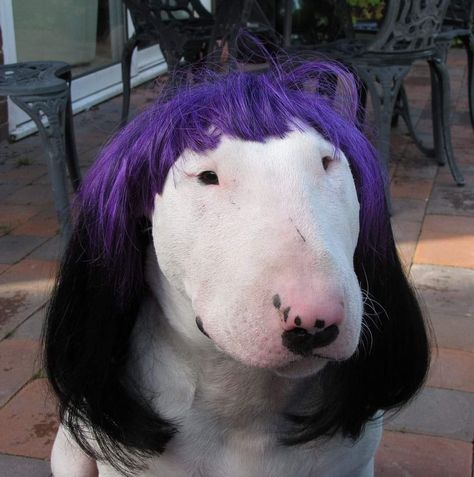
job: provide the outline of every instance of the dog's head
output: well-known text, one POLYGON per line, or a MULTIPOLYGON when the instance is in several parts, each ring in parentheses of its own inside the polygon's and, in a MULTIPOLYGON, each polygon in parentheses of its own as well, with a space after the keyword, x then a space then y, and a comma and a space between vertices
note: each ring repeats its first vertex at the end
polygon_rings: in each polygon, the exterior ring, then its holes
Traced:
POLYGON ((346 156, 312 127, 295 127, 281 138, 269 138, 260 142, 224 136, 214 150, 201 152, 185 151, 178 159, 168 175, 163 191, 156 196, 152 218, 153 243, 163 278, 189 302, 192 313, 172 317, 171 324, 178 333, 185 333, 189 339, 211 346, 203 333, 220 349, 247 365, 269 368, 289 376, 314 373, 329 359, 348 359, 358 346, 363 309, 361 290, 354 270, 353 259, 359 235, 359 204, 349 163, 346 156))
MULTIPOLYGON (((87 447, 77 421, 89 423, 101 443, 111 439, 117 447, 146 452, 161 452, 174 430, 123 382, 123 372, 130 335, 143 296, 153 291, 154 281, 145 279, 146 252, 153 243, 161 278, 186 301, 189 312, 169 318, 172 327, 201 346, 213 346, 240 362, 295 378, 320 372, 323 394, 306 417, 296 441, 302 442, 339 429, 356 437, 375 410, 403 404, 418 389, 426 373, 428 358, 427 339, 420 311, 397 258, 385 202, 383 181, 373 148, 356 126, 357 93, 350 74, 334 64, 312 64, 286 73, 279 69, 262 74, 234 73, 185 89, 139 116, 106 147, 80 190, 74 233, 66 254, 49 311, 46 333, 45 357, 49 378, 60 400, 64 420, 78 440, 87 447)), ((114 457, 106 443, 101 451, 114 457)))

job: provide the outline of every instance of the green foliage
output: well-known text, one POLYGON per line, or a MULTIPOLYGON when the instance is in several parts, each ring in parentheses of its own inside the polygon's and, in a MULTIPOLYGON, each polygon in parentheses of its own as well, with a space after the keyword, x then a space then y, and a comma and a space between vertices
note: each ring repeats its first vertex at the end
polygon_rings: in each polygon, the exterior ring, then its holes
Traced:
POLYGON ((369 20, 378 21, 382 20, 386 3, 384 0, 346 0, 352 11, 352 16, 354 21, 359 20, 369 20))

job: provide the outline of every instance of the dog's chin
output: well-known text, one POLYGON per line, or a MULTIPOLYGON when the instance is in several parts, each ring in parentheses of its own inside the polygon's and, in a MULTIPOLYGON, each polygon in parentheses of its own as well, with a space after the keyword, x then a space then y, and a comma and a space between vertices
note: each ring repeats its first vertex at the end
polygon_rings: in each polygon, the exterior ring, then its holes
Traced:
POLYGON ((273 371, 277 376, 293 379, 298 379, 305 378, 316 375, 318 373, 325 367, 327 363, 332 360, 316 356, 314 357, 304 358, 300 360, 292 362, 284 366, 274 369, 273 371))

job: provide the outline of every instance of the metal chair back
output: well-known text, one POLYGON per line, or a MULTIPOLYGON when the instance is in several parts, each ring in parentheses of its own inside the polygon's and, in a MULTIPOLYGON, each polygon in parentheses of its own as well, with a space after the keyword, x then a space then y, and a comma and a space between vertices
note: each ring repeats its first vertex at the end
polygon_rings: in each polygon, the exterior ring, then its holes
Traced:
POLYGON ((474 0, 451 0, 449 3, 444 21, 442 26, 447 26, 454 27, 462 29, 472 29, 472 22, 474 18, 474 0))
POLYGON ((374 53, 393 54, 412 54, 433 49, 436 36, 440 31, 450 0, 392 0, 388 3, 383 23, 378 33, 371 44, 367 47, 367 51, 374 53))

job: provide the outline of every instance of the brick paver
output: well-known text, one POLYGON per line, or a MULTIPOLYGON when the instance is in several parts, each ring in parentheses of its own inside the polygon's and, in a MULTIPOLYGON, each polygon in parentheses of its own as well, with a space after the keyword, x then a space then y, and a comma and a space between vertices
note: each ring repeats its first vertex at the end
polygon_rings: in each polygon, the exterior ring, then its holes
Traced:
POLYGON ((58 234, 58 226, 56 214, 52 209, 52 207, 45 209, 33 216, 27 221, 12 230, 11 235, 31 235, 39 237, 52 237, 58 234))
POLYGON ((474 352, 470 352, 443 348, 439 348, 436 354, 433 355, 429 378, 427 384, 432 387, 466 391, 474 394, 474 352))
POLYGON ((49 463, 42 460, 6 455, 0 455, 0 475, 7 477, 23 477, 27 476, 36 477, 51 477, 51 472, 49 463))
POLYGON ((1 385, 0 392, 0 407, 4 405, 21 387, 28 382, 39 368, 38 356, 39 350, 39 345, 38 341, 14 339, 10 340, 4 340, 0 342, 0 381, 1 385))
POLYGON ((53 285, 54 274, 57 266, 55 262, 30 259, 26 259, 11 267, 7 271, 0 275, 0 339, 12 331, 26 319, 45 304, 47 300, 53 285))
POLYGON ((0 238, 0 263, 7 264, 13 264, 19 261, 31 253, 36 248, 40 246, 46 239, 42 237, 16 235, 8 234, 0 238))
POLYGON ((414 258, 414 263, 474 268, 474 217, 470 217, 446 215, 427 215, 422 228, 421 234, 414 258))
POLYGON ((0 435, 0 453, 44 459, 49 457, 50 452, 57 428, 56 408, 53 400, 49 394, 46 379, 36 379, 26 386, 0 410, 0 427, 2 431, 0 435))
MULTIPOLYGON (((392 223, 398 248, 421 298, 427 316, 431 321, 439 351, 435 353, 426 388, 401 412, 386 422, 386 429, 376 460, 376 476, 391 477, 473 477, 472 464, 474 428, 474 223, 474 133, 468 120, 466 58, 463 51, 455 50, 449 54, 452 95, 452 132, 456 156, 466 179, 466 186, 462 188, 455 185, 447 167, 439 167, 433 158, 426 157, 413 144, 402 121, 392 131, 390 176, 393 205, 392 223)), ((0 408, 0 476, 44 477, 49 474, 48 458, 57 423, 54 402, 46 397, 46 381, 38 377, 34 359, 45 314, 45 307, 63 244, 56 234, 58 230, 44 154, 37 135, 13 144, 0 143, 0 341, 0 396, 4 404, 0 408)), ((86 172, 100 148, 117 127, 120 115, 121 97, 117 97, 75 117, 76 140, 82 171, 86 172)), ((426 144, 432 144, 429 72, 426 63, 415 64, 406 82, 414 121, 426 144)), ((148 86, 133 90, 131 109, 133 115, 148 105, 160 88, 148 86)))
POLYGON ((393 417, 389 418, 386 422, 386 429, 451 438, 466 442, 472 443, 474 438, 474 393, 426 387, 415 397, 414 400, 393 417))
POLYGON ((376 477, 470 477, 472 462, 472 448, 470 444, 443 438, 405 433, 385 431, 376 459, 375 473, 376 477))

